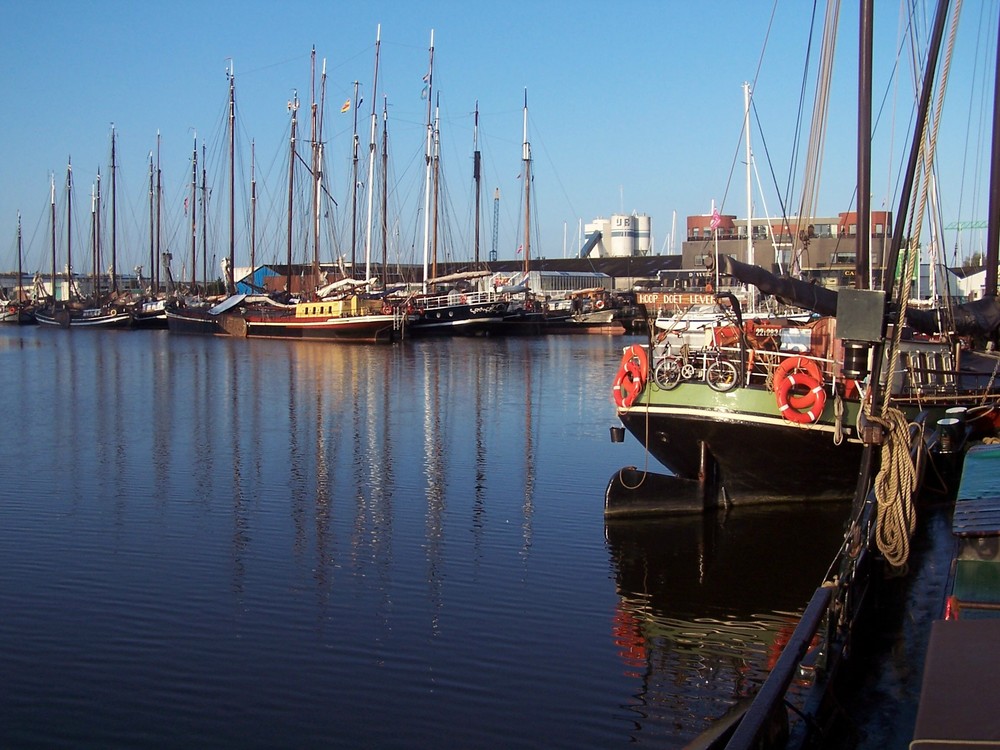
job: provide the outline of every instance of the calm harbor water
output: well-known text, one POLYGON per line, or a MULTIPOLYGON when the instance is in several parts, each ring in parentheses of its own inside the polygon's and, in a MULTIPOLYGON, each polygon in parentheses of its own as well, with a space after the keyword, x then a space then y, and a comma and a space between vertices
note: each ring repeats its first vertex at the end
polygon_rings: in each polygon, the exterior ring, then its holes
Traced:
POLYGON ((726 515, 606 525, 602 513, 606 482, 621 465, 645 465, 641 445, 611 445, 607 432, 615 417, 609 389, 626 338, 599 336, 423 341, 376 347, 184 337, 161 332, 93 332, 0 328, 0 377, 5 386, 0 514, 0 748, 223 747, 545 747, 682 746, 735 704, 755 692, 840 543, 844 507, 740 509, 726 515))

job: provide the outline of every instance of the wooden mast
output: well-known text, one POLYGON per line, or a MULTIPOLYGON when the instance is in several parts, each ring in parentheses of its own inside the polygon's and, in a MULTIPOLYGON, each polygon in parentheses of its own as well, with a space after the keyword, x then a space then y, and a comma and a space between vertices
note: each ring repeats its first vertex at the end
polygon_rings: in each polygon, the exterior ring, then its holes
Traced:
POLYGON ((1000 213, 1000 46, 998 46, 996 63, 994 97, 992 147, 989 198, 989 215, 992 220, 988 222, 985 264, 986 272, 984 296, 988 298, 996 297, 998 284, 997 274, 1000 257, 1000 227, 996 218, 1000 213))

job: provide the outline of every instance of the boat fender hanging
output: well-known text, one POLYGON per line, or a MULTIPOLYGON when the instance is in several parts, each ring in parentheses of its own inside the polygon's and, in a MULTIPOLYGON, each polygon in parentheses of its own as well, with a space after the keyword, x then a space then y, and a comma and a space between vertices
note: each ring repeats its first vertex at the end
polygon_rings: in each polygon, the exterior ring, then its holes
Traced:
POLYGON ((613 399, 618 408, 630 408, 644 388, 648 369, 648 357, 644 347, 633 344, 625 349, 618 372, 615 378, 612 390, 613 399))

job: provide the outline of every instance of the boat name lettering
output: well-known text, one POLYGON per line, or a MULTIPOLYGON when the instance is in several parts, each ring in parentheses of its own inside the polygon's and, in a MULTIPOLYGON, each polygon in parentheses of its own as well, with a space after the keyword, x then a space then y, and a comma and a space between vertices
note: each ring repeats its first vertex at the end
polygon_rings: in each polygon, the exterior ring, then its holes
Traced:
POLYGON ((658 293, 648 292, 636 294, 637 303, 645 305, 675 305, 712 304, 716 301, 713 294, 683 293, 658 293))

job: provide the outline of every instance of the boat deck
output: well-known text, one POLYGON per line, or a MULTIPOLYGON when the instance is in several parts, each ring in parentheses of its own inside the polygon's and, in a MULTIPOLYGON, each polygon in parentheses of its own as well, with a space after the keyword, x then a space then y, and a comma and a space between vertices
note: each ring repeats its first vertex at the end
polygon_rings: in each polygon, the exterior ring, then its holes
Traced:
POLYGON ((911 748, 1000 747, 1000 714, 994 709, 1000 702, 1000 687, 995 679, 1000 672, 1000 480, 1000 445, 977 445, 970 449, 966 457, 952 522, 956 553, 952 563, 951 586, 944 619, 933 622, 926 655, 920 700, 911 748))

